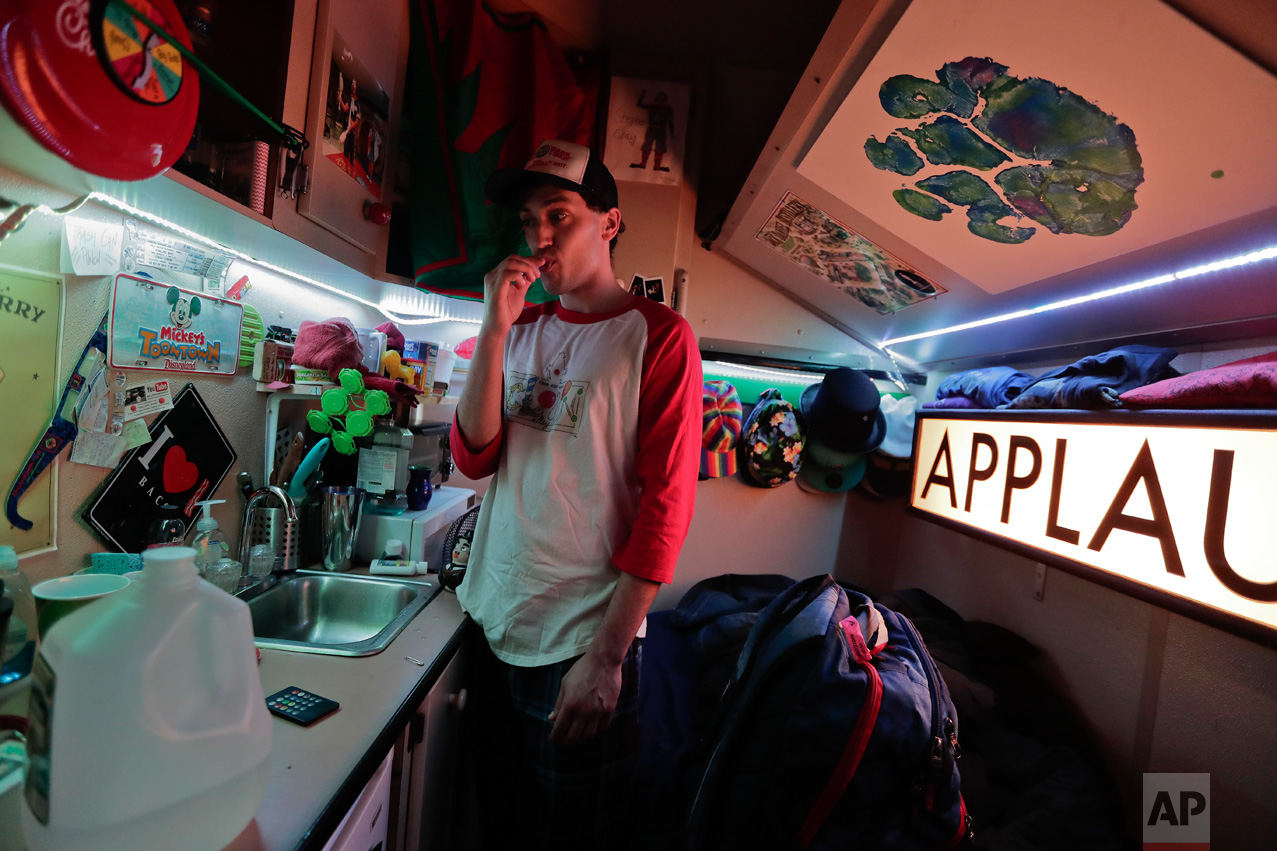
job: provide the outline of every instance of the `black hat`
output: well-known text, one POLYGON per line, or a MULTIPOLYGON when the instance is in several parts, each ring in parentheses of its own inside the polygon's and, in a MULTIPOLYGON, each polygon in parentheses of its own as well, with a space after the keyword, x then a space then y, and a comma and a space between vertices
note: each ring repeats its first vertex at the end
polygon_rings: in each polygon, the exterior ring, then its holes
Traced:
POLYGON ((800 398, 800 409, 810 433, 831 449, 845 453, 867 453, 877 448, 882 442, 886 432, 886 421, 880 406, 880 395, 870 379, 862 372, 845 367, 838 367, 825 375, 823 380, 804 389, 800 398))
POLYGON ((598 157, 588 148, 578 144, 556 140, 545 140, 536 150, 522 169, 498 169, 487 179, 485 193, 489 199, 504 206, 513 207, 520 205, 531 189, 541 185, 553 185, 583 194, 593 195, 605 210, 619 207, 619 200, 616 184, 610 172, 598 157))

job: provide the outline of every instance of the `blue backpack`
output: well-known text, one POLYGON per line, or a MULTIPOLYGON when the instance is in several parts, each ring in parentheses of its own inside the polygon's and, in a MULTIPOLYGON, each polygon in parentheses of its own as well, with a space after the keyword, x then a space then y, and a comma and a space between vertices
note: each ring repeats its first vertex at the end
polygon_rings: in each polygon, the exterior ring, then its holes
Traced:
POLYGON ((685 840, 686 849, 925 849, 962 847, 971 841, 971 823, 960 793, 958 717, 947 688, 921 638, 910 621, 861 595, 846 591, 828 574, 804 579, 781 592, 766 606, 749 632, 730 681, 707 732, 685 840))

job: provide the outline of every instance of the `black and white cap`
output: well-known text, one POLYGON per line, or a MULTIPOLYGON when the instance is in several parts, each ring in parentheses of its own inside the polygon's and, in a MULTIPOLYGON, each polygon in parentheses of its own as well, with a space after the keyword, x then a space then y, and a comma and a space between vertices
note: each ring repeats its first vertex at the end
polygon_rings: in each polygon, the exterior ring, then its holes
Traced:
POLYGON ((504 206, 519 206, 532 188, 542 185, 552 185, 596 197, 606 210, 619 206, 618 191, 612 175, 599 158, 588 148, 578 144, 556 140, 545 140, 538 148, 522 169, 498 169, 487 179, 485 193, 489 199, 504 206))

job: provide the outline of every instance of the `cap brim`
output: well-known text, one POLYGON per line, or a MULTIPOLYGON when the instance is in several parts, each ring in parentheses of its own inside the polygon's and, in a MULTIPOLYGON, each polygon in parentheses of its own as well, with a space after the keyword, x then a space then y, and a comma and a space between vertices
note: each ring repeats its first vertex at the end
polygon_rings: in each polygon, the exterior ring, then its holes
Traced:
POLYGON ((804 418, 810 415, 811 406, 820 388, 820 382, 806 386, 800 395, 799 405, 799 409, 804 418))
POLYGON ((858 456, 857 462, 843 468, 829 468, 806 458, 799 471, 798 478, 817 491, 828 493, 837 493, 849 491, 862 481, 866 471, 867 459, 863 456, 858 456))
POLYGON ((515 208, 520 207, 531 191, 541 186, 549 185, 575 192, 579 194, 587 190, 580 184, 556 175, 522 169, 500 169, 491 174, 485 184, 485 194, 488 199, 503 206, 515 208))

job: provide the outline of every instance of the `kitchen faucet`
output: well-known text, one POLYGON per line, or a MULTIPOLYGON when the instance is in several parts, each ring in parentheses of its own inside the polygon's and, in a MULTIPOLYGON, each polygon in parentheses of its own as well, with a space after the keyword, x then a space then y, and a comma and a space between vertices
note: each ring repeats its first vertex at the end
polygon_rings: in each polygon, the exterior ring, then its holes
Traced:
POLYGON ((272 571, 273 574, 296 572, 299 564, 300 535, 298 529, 298 516, 295 504, 285 491, 277 486, 269 485, 257 489, 247 500, 241 537, 241 564, 248 566, 251 546, 250 527, 254 510, 263 499, 273 496, 278 499, 285 511, 285 519, 278 530, 272 526, 269 531, 269 542, 278 556, 283 555, 283 566, 272 571))

